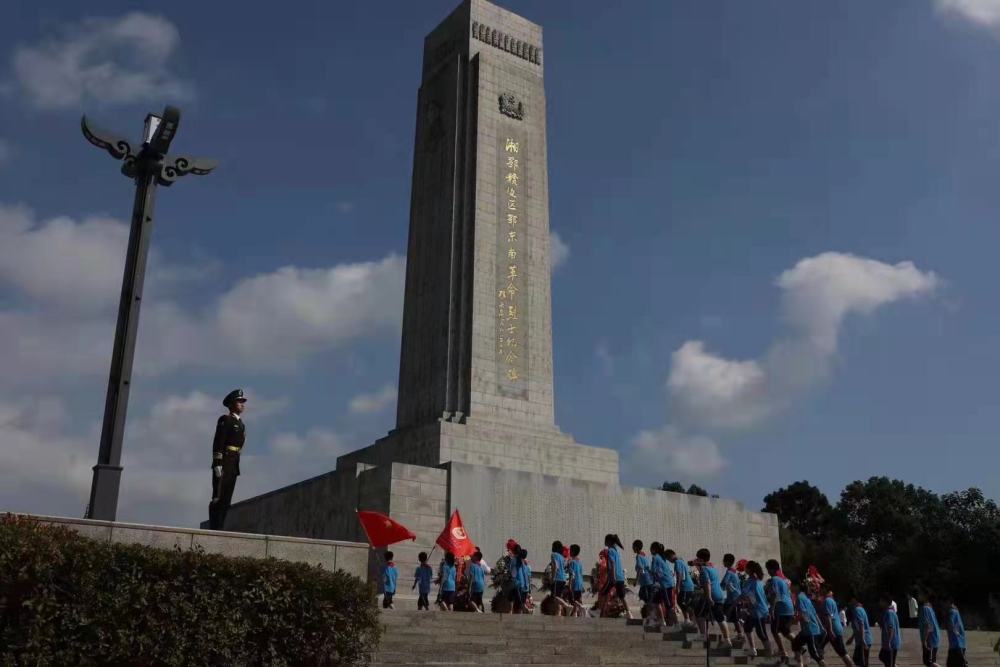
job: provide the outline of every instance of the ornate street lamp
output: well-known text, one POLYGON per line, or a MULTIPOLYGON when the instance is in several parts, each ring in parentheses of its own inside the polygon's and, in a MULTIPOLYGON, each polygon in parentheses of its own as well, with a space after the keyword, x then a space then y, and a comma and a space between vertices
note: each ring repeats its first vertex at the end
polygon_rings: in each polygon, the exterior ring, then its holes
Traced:
POLYGON ((161 115, 150 114, 146 117, 142 142, 137 151, 130 142, 94 127, 84 115, 81 121, 82 132, 88 141, 122 162, 121 173, 135 181, 136 189, 103 422, 98 461, 93 468, 93 482, 86 516, 91 519, 114 520, 116 516, 121 470, 120 460, 145 270, 153 221, 154 197, 157 185, 169 186, 178 178, 187 174, 204 175, 212 171, 218 163, 213 160, 180 156, 168 156, 167 152, 179 125, 180 110, 168 105, 161 115))

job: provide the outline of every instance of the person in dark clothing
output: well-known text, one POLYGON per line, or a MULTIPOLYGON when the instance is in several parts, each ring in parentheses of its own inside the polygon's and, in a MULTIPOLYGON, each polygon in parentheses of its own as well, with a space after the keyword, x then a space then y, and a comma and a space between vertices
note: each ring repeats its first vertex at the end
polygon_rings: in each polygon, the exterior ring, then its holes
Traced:
POLYGON ((213 442, 212 469, 212 499, 209 506, 209 529, 223 530, 225 518, 231 503, 237 477, 240 473, 240 454, 245 442, 245 425, 241 416, 245 409, 246 399, 241 388, 228 393, 222 403, 229 410, 228 414, 219 417, 213 442))

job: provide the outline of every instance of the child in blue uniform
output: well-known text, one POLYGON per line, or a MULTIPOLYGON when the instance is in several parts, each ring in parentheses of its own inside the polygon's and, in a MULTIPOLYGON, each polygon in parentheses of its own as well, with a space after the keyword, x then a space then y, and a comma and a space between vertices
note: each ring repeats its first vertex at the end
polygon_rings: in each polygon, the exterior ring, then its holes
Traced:
POLYGON ((469 585, 470 601, 476 611, 484 614, 483 598, 486 582, 486 570, 482 562, 482 552, 476 551, 473 555, 467 570, 469 585))
POLYGON ((727 620, 734 625, 738 637, 745 642, 743 624, 740 617, 739 602, 742 586, 739 575, 735 568, 735 555, 728 553, 723 556, 723 565, 725 569, 721 583, 722 588, 726 595, 725 607, 727 620))
POLYGON ((511 557, 509 563, 509 574, 511 582, 510 597, 511 607, 510 614, 523 613, 525 599, 521 584, 522 576, 522 562, 521 549, 516 544, 511 553, 511 557))
POLYGON ((394 553, 387 550, 384 554, 385 563, 381 568, 381 577, 383 588, 383 594, 382 609, 394 609, 393 601, 393 597, 396 591, 396 585, 398 572, 393 561, 394 553))
POLYGON ((608 571, 607 582, 602 592, 604 596, 604 606, 601 613, 606 616, 608 604, 610 600, 609 594, 613 589, 625 610, 627 618, 633 618, 625 597, 625 577, 620 554, 616 548, 624 548, 618 536, 613 534, 608 534, 605 538, 605 545, 607 549, 607 565, 608 571))
POLYGON ((788 583, 782 576, 780 564, 773 558, 765 563, 765 567, 770 577, 767 583, 766 590, 770 590, 772 602, 772 633, 781 657, 784 661, 788 657, 782 642, 782 636, 790 643, 794 640, 790 634, 795 613, 788 583))
POLYGON ((896 667, 896 662, 898 651, 901 645, 900 627, 897 612, 893 609, 891 596, 887 593, 883 593, 880 597, 880 604, 882 611, 882 615, 880 623, 881 629, 881 646, 879 654, 879 658, 886 667, 896 667))
POLYGON ((692 620, 692 612, 690 604, 692 595, 694 591, 694 582, 687 564, 683 559, 679 558, 673 550, 668 549, 666 552, 667 560, 674 566, 676 575, 676 585, 677 605, 681 610, 686 621, 690 623, 692 620))
POLYGON ((568 596, 567 589, 567 576, 566 560, 563 554, 564 548, 562 542, 557 540, 553 542, 551 550, 551 559, 553 591, 553 597, 564 613, 573 606, 565 601, 568 596))
POLYGON ((725 611, 726 594, 721 585, 721 576, 711 561, 710 551, 704 547, 696 552, 696 564, 701 568, 701 584, 704 590, 704 597, 698 617, 699 630, 707 639, 708 623, 714 619, 721 631, 720 647, 732 647, 725 611))
POLYGON ((574 611, 573 614, 580 617, 586 616, 586 612, 582 602, 583 593, 585 589, 585 584, 582 564, 579 557, 582 548, 577 544, 572 544, 570 548, 569 572, 571 581, 572 598, 574 611))
POLYGON ((652 591, 654 582, 651 572, 651 564, 649 558, 643 550, 643 543, 640 539, 633 542, 632 548, 635 555, 635 561, 636 583, 639 588, 638 595, 639 599, 645 603, 652 602, 652 591))
POLYGON ((947 629, 949 645, 946 667, 969 667, 965 657, 966 647, 966 640, 964 624, 960 613, 951 598, 944 598, 947 610, 947 629))
POLYGON ((749 561, 746 566, 747 579, 742 586, 741 595, 748 601, 749 613, 745 625, 745 631, 750 657, 756 657, 757 652, 754 634, 760 639, 764 651, 769 651, 770 647, 767 631, 767 621, 770 611, 763 581, 764 577, 764 570, 757 561, 749 561))
POLYGON ((937 656, 940 643, 940 629, 936 614, 927 593, 923 592, 919 595, 921 604, 918 619, 918 625, 919 635, 921 639, 923 663, 926 667, 938 667, 937 656))
POLYGON ((530 592, 531 590, 531 568, 527 561, 528 551, 522 548, 519 554, 519 586, 523 602, 523 609, 530 609, 532 605, 530 592))
POLYGON ((842 660, 846 667, 853 667, 853 662, 847 655, 847 651, 844 639, 844 628, 837 603, 830 588, 825 586, 826 595, 819 599, 823 609, 822 620, 827 640, 835 652, 842 660))
POLYGON ((650 544, 651 558, 651 570, 654 581, 654 601, 657 605, 660 619, 669 625, 676 624, 677 620, 674 611, 674 595, 675 573, 673 565, 667 561, 664 556, 665 550, 664 545, 658 542, 650 544))
POLYGON ((796 601, 800 623, 800 632, 792 641, 792 649, 795 654, 798 667, 804 667, 803 653, 808 649, 809 654, 817 664, 821 666, 825 665, 822 652, 821 645, 824 633, 814 606, 806 592, 798 584, 793 583, 791 589, 796 601))
POLYGON ((454 603, 456 587, 456 576, 455 555, 450 552, 445 552, 445 560, 441 568, 440 584, 441 594, 441 605, 443 610, 452 611, 454 603))
POLYGON ((431 589, 431 584, 433 577, 433 568, 427 563, 428 555, 425 551, 418 554, 419 565, 416 570, 414 576, 414 581, 411 590, 415 589, 419 584, 418 595, 418 610, 429 610, 429 601, 428 597, 431 589))
POLYGON ((850 601, 851 609, 851 619, 852 635, 847 644, 855 642, 855 647, 853 655, 853 662, 858 667, 869 667, 870 650, 873 640, 869 619, 865 609, 858 600, 856 596, 852 596, 850 601))

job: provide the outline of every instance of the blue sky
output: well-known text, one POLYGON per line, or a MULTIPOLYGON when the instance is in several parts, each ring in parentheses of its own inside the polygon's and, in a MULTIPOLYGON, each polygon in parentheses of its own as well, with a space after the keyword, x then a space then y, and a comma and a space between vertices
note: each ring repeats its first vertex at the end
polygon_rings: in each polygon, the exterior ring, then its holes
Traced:
MULTIPOLYGON (((974 485, 1000 498, 997 286, 1000 195, 1000 1, 986 0, 628 2, 510 0, 502 5, 544 26, 552 228, 568 251, 552 276, 557 422, 581 442, 620 449, 625 483, 694 482, 757 507, 766 492, 805 477, 833 495, 848 481, 885 473, 943 492, 974 485)), ((222 396, 237 385, 251 393, 248 451, 237 499, 331 469, 337 455, 368 444, 392 427, 415 106, 423 36, 455 6, 453 0, 369 3, 289 2, 265 11, 181 0, 168 6, 115 2, 21 2, 0 7, 0 391, 0 508, 80 516, 86 501, 103 403, 132 187, 109 157, 86 144, 77 125, 83 111, 107 127, 137 136, 145 113, 175 101, 184 111, 175 149, 220 158, 221 167, 207 178, 190 177, 160 193, 129 419, 120 519, 193 525, 206 515, 210 437, 222 396)))

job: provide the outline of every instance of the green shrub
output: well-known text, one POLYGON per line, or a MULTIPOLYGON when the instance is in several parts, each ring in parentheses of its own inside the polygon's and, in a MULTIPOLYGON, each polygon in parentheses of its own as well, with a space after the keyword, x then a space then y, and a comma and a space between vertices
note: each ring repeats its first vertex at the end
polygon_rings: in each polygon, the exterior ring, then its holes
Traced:
POLYGON ((200 551, 164 550, 138 545, 110 544, 83 537, 66 528, 49 526, 10 514, 0 517, 0 665, 273 665, 308 666, 365 664, 377 644, 381 628, 372 590, 361 580, 342 571, 330 572, 314 566, 271 559, 231 558, 200 551))

